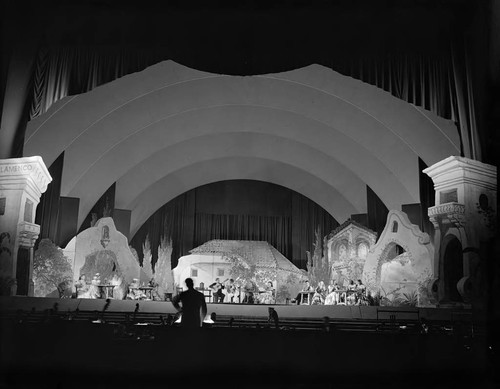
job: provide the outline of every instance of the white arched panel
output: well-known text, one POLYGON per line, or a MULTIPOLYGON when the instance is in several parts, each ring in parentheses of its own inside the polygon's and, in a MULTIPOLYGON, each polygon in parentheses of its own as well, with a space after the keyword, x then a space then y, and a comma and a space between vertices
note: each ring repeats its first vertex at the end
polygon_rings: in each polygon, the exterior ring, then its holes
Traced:
MULTIPOLYGON (((190 115, 188 119, 171 120, 139 132, 120 143, 111 151, 95 162, 68 195, 81 198, 80 223, 95 202, 109 186, 109 181, 123 182, 128 170, 148 171, 147 177, 161 175, 175 167, 179 163, 186 164, 185 159, 193 161, 202 153, 209 153, 212 146, 202 143, 210 136, 216 136, 218 141, 210 143, 215 147, 233 147, 234 141, 224 140, 223 136, 227 136, 229 131, 237 131, 246 137, 239 142, 243 145, 251 144, 252 140, 248 133, 254 129, 258 132, 251 136, 261 139, 265 135, 270 138, 261 142, 254 152, 258 153, 267 150, 269 154, 260 156, 273 159, 276 152, 273 148, 294 144, 294 149, 282 149, 281 160, 285 159, 294 165, 302 165, 314 174, 322 172, 321 178, 330 183, 347 198, 351 198, 362 213, 366 207, 364 183, 368 184, 390 208, 399 208, 401 204, 418 202, 418 187, 411 193, 398 181, 392 173, 366 150, 348 138, 329 130, 328 135, 321 143, 321 131, 326 131, 321 124, 289 114, 286 118, 272 110, 255 107, 248 112, 249 107, 240 107, 238 113, 224 106, 217 109, 197 111, 198 115, 190 115), (156 161, 142 167, 149 156, 157 153, 164 155, 169 161, 156 161), (193 134, 205 134, 201 140, 193 134), (166 140, 164 127, 168 127, 168 136, 166 140), (233 123, 239 118, 239 126, 233 123), (181 143, 183 152, 178 152, 181 143), (275 137, 285 133, 286 137, 275 137), (195 142, 190 147, 188 142, 195 142)), ((126 196, 135 190, 136 175, 129 186, 121 185, 117 193, 118 200, 121 193, 126 196)), ((417 159, 411 175, 418 183, 417 159)), ((248 153, 248 147, 243 147, 240 152, 248 153)), ((222 151, 214 150, 212 154, 216 156, 222 151)))
POLYGON ((223 158, 190 165, 164 177, 143 191, 134 201, 129 208, 132 212, 130 232, 132 237, 144 222, 158 209, 163 205, 181 194, 202 185, 225 180, 248 179, 263 181, 281 185, 297 192, 316 202, 340 222, 345 220, 358 211, 350 203, 333 188, 306 171, 278 162, 254 158, 236 158, 223 158))

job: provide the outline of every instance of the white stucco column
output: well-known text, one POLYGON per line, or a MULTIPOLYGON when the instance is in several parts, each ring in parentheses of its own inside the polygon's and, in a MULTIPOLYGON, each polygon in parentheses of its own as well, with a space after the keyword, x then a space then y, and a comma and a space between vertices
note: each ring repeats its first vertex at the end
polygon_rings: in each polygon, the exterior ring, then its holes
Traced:
MULTIPOLYGON (((20 248, 28 249, 30 262, 29 275, 30 284, 28 294, 32 296, 33 290, 32 275, 33 247, 40 231, 40 226, 34 223, 36 208, 39 203, 41 194, 45 192, 52 179, 41 157, 35 156, 29 157, 0 160, 0 276, 16 278, 18 253, 20 248)), ((15 294, 15 287, 10 293, 15 294)))
POLYGON ((465 251, 463 255, 463 277, 456 285, 465 302, 468 298, 468 289, 472 288, 470 275, 474 266, 474 262, 478 260, 478 254, 481 243, 494 236, 495 230, 497 188, 496 167, 463 157, 451 156, 422 171, 433 179, 435 191, 435 206, 428 209, 428 215, 436 230, 435 241, 435 256, 436 272, 442 280, 442 263, 447 243, 454 237, 458 239, 465 251))

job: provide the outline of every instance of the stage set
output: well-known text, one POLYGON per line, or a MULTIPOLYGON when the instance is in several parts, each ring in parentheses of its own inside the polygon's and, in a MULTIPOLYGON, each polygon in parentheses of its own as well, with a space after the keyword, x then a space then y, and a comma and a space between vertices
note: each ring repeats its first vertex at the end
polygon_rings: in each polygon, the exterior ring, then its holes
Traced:
MULTIPOLYGON (((128 201, 134 212, 125 212, 110 206, 107 196, 98 201, 104 205, 101 215, 92 212, 91 204, 107 179, 98 167, 76 181, 77 170, 81 168, 76 155, 67 158, 67 163, 74 167, 75 176, 68 176, 66 168, 60 171, 63 187, 74 185, 81 198, 81 205, 71 200, 73 229, 64 229, 64 214, 59 216, 59 234, 78 231, 62 240, 66 242, 61 248, 48 238, 35 243, 40 235, 40 226, 34 223, 40 196, 50 187, 52 178, 41 156, 0 160, 1 233, 2 294, 75 299, 83 306, 98 307, 107 299, 112 300, 111 306, 133 307, 136 302, 151 304, 170 301, 185 288, 184 280, 189 277, 214 310, 242 314, 260 311, 256 306, 283 306, 285 315, 327 315, 339 312, 378 312, 370 307, 394 307, 470 309, 473 301, 483 308, 485 269, 480 252, 495 235, 496 167, 466 157, 448 156, 438 160, 457 146, 458 138, 451 122, 433 116, 433 124, 419 122, 413 115, 416 110, 365 84, 366 93, 351 97, 361 103, 371 95, 378 95, 373 111, 388 118, 385 105, 401 107, 398 124, 413 120, 430 131, 438 122, 443 132, 434 135, 437 141, 450 142, 447 147, 432 149, 432 165, 420 171, 413 169, 411 181, 405 174, 417 159, 393 167, 402 183, 380 186, 382 179, 373 181, 374 174, 368 178, 385 202, 396 207, 388 210, 370 188, 368 200, 359 196, 361 181, 344 172, 342 177, 348 184, 342 197, 329 190, 313 191, 305 184, 301 192, 326 208, 322 210, 310 200, 291 196, 290 208, 300 201, 324 216, 328 211, 345 221, 330 231, 317 231, 305 254, 303 238, 299 245, 292 237, 300 237, 306 225, 297 225, 297 220, 310 220, 312 216, 300 210, 281 218, 223 217, 203 214, 213 201, 213 194, 179 225, 194 219, 197 226, 183 236, 201 236, 201 225, 212 223, 212 234, 230 236, 245 228, 270 239, 296 258, 307 256, 307 263, 300 269, 267 240, 207 239, 196 247, 190 246, 187 255, 171 258, 189 243, 181 238, 162 235, 156 248, 143 227, 151 228, 163 200, 175 198, 203 181, 193 169, 191 185, 173 192, 162 192, 172 187, 165 182, 160 191, 140 192, 139 182, 150 178, 131 165, 127 167, 110 161, 105 165, 118 178, 128 167, 130 174, 115 195, 115 201, 128 201), (421 173, 434 182, 434 206, 425 209, 432 227, 417 217, 422 204, 405 205, 402 186, 411 187, 415 197, 419 197, 417 181, 421 173), (371 215, 354 213, 366 209, 367 200, 375 201, 385 218, 376 231, 367 227, 371 215), (419 219, 418 226, 409 219, 419 219)), ((168 61, 119 80, 74 101, 78 111, 89 111, 89 118, 100 115, 99 109, 92 105, 93 98, 103 102, 109 94, 135 89, 129 93, 139 93, 149 78, 171 83, 184 79, 195 79, 200 73, 168 61)), ((62 109, 56 112, 62 118, 50 128, 51 115, 44 123, 38 118, 29 123, 26 151, 44 153, 55 162, 54 145, 42 141, 41 134, 72 124, 74 111, 62 109)), ((308 67, 279 77, 297 80, 314 85, 319 74, 329 79, 324 88, 354 88, 353 80, 322 68, 308 67)), ((241 78, 220 79, 222 91, 229 85, 245 90, 258 100, 257 88, 271 95, 268 104, 288 98, 285 90, 274 96, 259 77, 249 79, 250 86, 243 85, 241 78)), ((278 149, 261 148, 265 143, 257 143, 256 150, 263 150, 262 158, 283 155, 278 149)), ((260 179, 237 168, 225 178, 260 179)), ((147 161, 161 167, 161 158, 181 158, 165 152, 147 161)), ((171 100, 172 96, 164 95, 151 107, 164 116, 162 99, 171 100)), ((374 165, 359 156, 358 174, 374 165)), ((108 122, 110 132, 120 137, 122 128, 108 122)), ((427 144, 412 138, 416 149, 426 150, 427 144)), ((244 153, 241 140, 235 142, 235 153, 244 153)), ((216 97, 237 101, 240 97, 221 94, 216 97)), ((149 138, 144 137, 140 147, 149 147, 149 138)), ((107 156, 114 159, 130 153, 124 152, 107 156)), ((167 312, 169 305, 162 303, 158 310, 167 312)), ((143 106, 133 106, 138 118, 143 106)), ((220 171, 212 166, 205 175, 220 171)), ((71 134, 80 140, 76 126, 71 134)), ((214 126, 225 115, 216 115, 214 126)), ((243 129, 251 125, 251 121, 244 121, 243 129)), ((209 143, 201 142, 198 146, 204 149, 209 143)), ((295 179, 288 184, 297 189, 295 179)), ((212 86, 198 85, 204 91, 212 86)), ((242 207, 249 207, 250 196, 242 207)), ((214 175, 207 182, 218 181, 214 175)), ((186 199, 181 208, 189 207, 186 199)), ((335 106, 340 115, 343 108, 335 106)))
MULTIPOLYGON (((188 387, 189 379, 198 375, 201 389, 212 386, 289 388, 303 382, 303 387, 412 387, 457 387, 465 376, 497 371, 500 298, 497 184, 499 88, 499 1, 444 0, 218 1, 212 2, 97 0, 23 2, 10 0, 0 5, 4 44, 0 88, 0 386, 31 387, 139 388, 165 387, 188 387), (190 314, 188 295, 198 303, 190 314), (199 294, 186 290, 190 278, 199 294), (367 378, 357 386, 353 381, 365 374, 367 378), (433 382, 433 372, 443 381, 433 382)), ((469 387, 485 387, 474 377, 469 387)))
MULTIPOLYGON (((462 244, 467 247, 476 245, 480 238, 490 233, 481 214, 467 211, 469 199, 479 198, 479 202, 495 201, 494 168, 463 158, 451 157, 425 170, 436 181, 436 206, 428 210, 431 221, 435 222, 436 232, 433 240, 412 223, 404 212, 393 210, 388 213, 385 227, 379 238, 374 231, 350 219, 322 238, 317 233, 313 253, 308 255, 307 270, 299 269, 266 241, 212 240, 191 250, 189 255, 179 258, 177 266, 171 269, 172 240, 163 239, 158 249, 158 258, 153 264, 149 240, 144 241, 142 261, 109 216, 94 220, 92 226, 79 233, 62 249, 47 241, 42 241, 33 257, 27 259, 32 263, 33 293, 40 298, 16 298, 2 301, 2 310, 11 310, 15 307, 39 310, 54 303, 45 301, 45 297, 60 297, 59 309, 68 310, 100 311, 104 305, 110 311, 133 312, 138 307, 149 312, 175 313, 170 301, 185 288, 184 279, 192 278, 196 289, 204 294, 210 313, 241 316, 266 316, 268 307, 279 308, 280 314, 286 317, 324 317, 358 319, 378 319, 380 312, 390 312, 386 308, 418 318, 448 317, 457 309, 467 312, 475 292, 472 273, 455 281, 461 301, 447 304, 440 297, 443 281, 436 277, 449 255, 448 248, 437 253, 435 247, 467 238, 462 244), (462 178, 474 176, 474 180, 462 178)), ((4 178, 23 173, 26 182, 35 182, 40 193, 49 180, 39 156, 28 159, 5 162, 4 178)), ((22 252, 23 239, 33 243, 37 233, 36 226, 27 220, 19 226, 28 226, 33 232, 22 231, 17 235, 18 255, 22 252)), ((464 254, 464 269, 473 264, 475 253, 464 254)), ((10 238, 3 232, 2 245, 10 238)), ((23 190, 29 193, 32 187, 27 185, 23 190)), ((4 261, 8 251, 3 250, 4 261)))

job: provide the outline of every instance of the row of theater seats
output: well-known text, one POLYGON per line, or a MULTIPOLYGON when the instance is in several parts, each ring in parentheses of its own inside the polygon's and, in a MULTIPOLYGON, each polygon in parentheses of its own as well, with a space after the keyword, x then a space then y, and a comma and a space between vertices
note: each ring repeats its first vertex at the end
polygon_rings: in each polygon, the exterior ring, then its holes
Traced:
MULTIPOLYGON (((320 318, 296 318, 278 317, 274 319, 257 316, 242 316, 216 315, 212 312, 211 316, 213 323, 204 323, 205 327, 229 328, 247 328, 264 329, 269 328, 285 330, 314 331, 345 331, 368 332, 396 332, 430 334, 429 333, 450 335, 458 332, 472 336, 480 336, 486 333, 485 326, 476 324, 470 321, 421 320, 401 319, 394 317, 387 319, 344 319, 324 317, 320 318)), ((45 323, 64 322, 89 322, 97 324, 113 323, 118 324, 135 324, 155 326, 178 326, 178 318, 170 314, 146 312, 139 312, 139 304, 137 304, 134 312, 94 311, 59 311, 56 304, 53 309, 39 310, 33 309, 29 311, 18 310, 4 311, 0 312, 0 319, 18 323, 45 323)))

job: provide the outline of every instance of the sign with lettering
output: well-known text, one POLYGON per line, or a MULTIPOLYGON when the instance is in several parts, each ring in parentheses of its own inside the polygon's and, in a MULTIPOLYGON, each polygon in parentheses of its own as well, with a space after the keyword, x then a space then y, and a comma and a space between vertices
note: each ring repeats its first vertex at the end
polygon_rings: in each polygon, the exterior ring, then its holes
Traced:
POLYGON ((34 170, 32 165, 30 164, 15 164, 11 165, 8 165, 0 166, 0 174, 11 173, 29 173, 33 171, 34 170))

